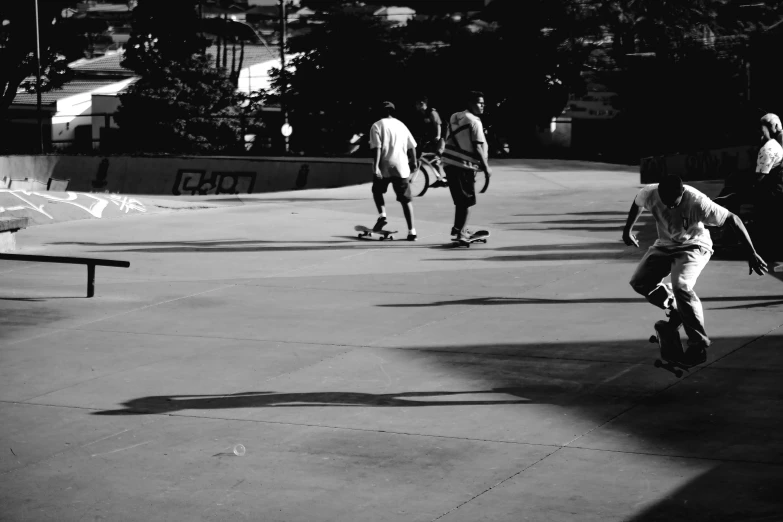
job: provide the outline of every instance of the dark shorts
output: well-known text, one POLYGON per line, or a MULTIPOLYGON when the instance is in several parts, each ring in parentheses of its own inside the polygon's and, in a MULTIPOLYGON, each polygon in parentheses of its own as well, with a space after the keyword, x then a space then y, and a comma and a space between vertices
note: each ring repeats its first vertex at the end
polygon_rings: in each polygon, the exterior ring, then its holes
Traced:
POLYGON ((460 168, 450 165, 444 165, 447 181, 452 197, 453 201, 456 206, 469 207, 474 206, 476 202, 475 182, 476 172, 472 170, 460 168))
POLYGON ((399 202, 404 203, 408 203, 412 201, 412 195, 409 183, 409 178, 389 177, 391 178, 381 178, 383 179, 374 178, 372 186, 372 194, 385 194, 389 184, 391 184, 399 202))

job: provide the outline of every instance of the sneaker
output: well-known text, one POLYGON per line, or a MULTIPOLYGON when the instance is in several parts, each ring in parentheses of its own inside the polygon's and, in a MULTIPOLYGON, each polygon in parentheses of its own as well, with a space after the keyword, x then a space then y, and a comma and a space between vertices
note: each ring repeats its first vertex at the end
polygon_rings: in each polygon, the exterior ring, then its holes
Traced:
POLYGON ((465 230, 455 236, 455 240, 462 241, 468 241, 472 238, 472 234, 469 230, 465 230))
POLYGON ((407 240, 410 241, 416 241, 417 239, 417 235, 415 234, 411 234, 409 233, 407 237, 407 240))
POLYGON ((451 233, 450 235, 454 237, 459 236, 460 232, 460 230, 454 227, 451 228, 451 233))
POLYGON ((447 183, 445 181, 438 179, 429 186, 432 188, 436 188, 443 187, 447 186, 447 183))
POLYGON ((379 217, 373 229, 374 232, 377 232, 383 229, 383 228, 388 222, 386 218, 387 217, 379 217))

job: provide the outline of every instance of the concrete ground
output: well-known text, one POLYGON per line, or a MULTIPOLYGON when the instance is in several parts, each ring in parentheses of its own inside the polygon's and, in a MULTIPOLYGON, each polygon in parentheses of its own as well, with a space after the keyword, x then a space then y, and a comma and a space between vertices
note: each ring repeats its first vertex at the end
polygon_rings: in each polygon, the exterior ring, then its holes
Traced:
MULTIPOLYGON (((643 251, 623 246, 619 235, 639 180, 637 169, 596 164, 538 161, 496 162, 495 177, 473 213, 472 226, 493 231, 488 244, 459 249, 448 247, 453 208, 446 189, 432 189, 415 203, 419 242, 357 240, 354 225, 372 225, 376 217, 368 186, 210 199, 221 208, 70 222, 25 229, 17 238, 22 252, 101 257, 131 261, 130 269, 97 268, 96 297, 85 299, 86 267, 0 261, 0 520, 223 521, 567 521, 780 520, 783 515, 783 392, 783 282, 780 274, 750 277, 743 260, 713 258, 697 283, 713 342, 708 362, 680 379, 652 365, 658 350, 647 340, 662 313, 634 294, 627 283, 643 251), (241 457, 231 452, 236 443, 247 449, 241 457)), ((390 227, 405 232, 400 209, 389 192, 390 227)), ((647 213, 638 226, 643 248, 652 243, 654 231, 647 213)))

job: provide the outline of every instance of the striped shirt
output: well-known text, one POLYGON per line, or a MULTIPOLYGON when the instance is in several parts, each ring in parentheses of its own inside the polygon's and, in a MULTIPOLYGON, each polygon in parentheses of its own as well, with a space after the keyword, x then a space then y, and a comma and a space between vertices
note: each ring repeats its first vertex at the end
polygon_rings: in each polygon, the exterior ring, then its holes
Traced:
POLYGON ((479 170, 481 166, 480 156, 476 147, 476 143, 486 143, 483 127, 480 119, 468 111, 451 114, 448 127, 448 135, 442 158, 444 164, 471 170, 479 170))

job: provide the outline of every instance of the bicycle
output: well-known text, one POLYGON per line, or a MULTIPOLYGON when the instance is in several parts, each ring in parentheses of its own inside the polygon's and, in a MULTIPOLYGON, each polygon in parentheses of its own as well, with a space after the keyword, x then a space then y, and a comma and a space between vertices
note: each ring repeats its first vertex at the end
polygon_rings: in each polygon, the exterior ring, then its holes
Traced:
MULTIPOLYGON (((447 186, 445 173, 442 167, 442 161, 438 154, 429 152, 421 153, 419 160, 419 167, 415 172, 411 174, 410 183, 411 191, 414 197, 422 197, 430 187, 435 188, 442 186, 447 186), (431 182, 432 178, 442 182, 442 184, 436 184, 431 182)), ((476 183, 477 187, 481 187, 479 193, 485 193, 489 186, 490 179, 482 169, 476 172, 476 183)))

